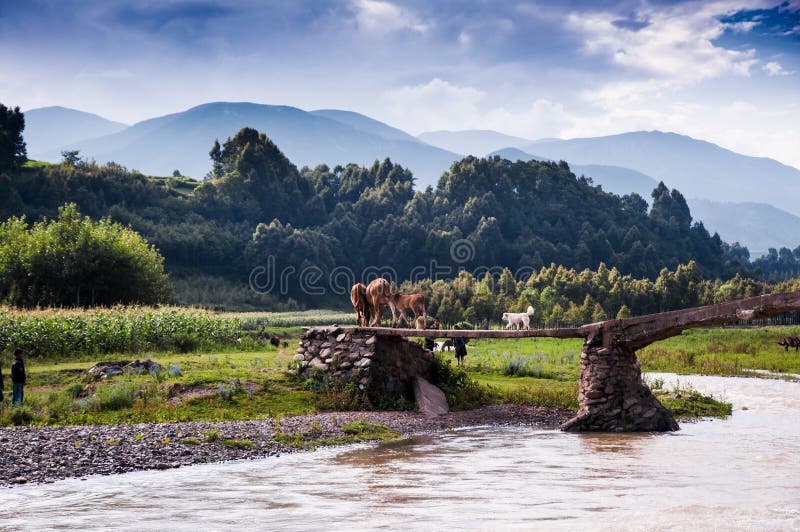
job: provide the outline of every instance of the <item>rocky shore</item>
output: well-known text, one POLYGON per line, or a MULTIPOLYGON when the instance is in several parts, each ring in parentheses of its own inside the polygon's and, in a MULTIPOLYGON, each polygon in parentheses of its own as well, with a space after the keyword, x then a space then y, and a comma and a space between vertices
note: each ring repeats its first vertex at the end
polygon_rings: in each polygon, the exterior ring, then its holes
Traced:
POLYGON ((295 416, 281 419, 229 422, 185 422, 181 423, 0 428, 0 485, 8 486, 33 482, 50 482, 70 477, 81 477, 98 474, 105 475, 148 469, 167 469, 204 463, 271 456, 300 451, 297 441, 311 445, 344 437, 343 425, 362 419, 384 426, 405 436, 459 427, 485 425, 514 425, 554 428, 571 417, 572 411, 511 405, 492 405, 477 410, 456 412, 430 419, 416 412, 345 412, 295 416), (294 437, 293 445, 285 443, 294 437))

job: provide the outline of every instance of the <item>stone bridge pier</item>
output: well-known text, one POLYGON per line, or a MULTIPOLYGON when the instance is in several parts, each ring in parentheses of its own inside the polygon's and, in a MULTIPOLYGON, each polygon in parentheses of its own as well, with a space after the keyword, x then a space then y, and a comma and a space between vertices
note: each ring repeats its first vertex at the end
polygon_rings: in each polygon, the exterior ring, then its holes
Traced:
POLYGON ((670 411, 661 404, 642 381, 640 364, 634 351, 624 346, 612 348, 606 347, 593 339, 587 339, 582 349, 580 362, 579 409, 575 417, 561 426, 562 430, 571 431, 628 432, 653 431, 673 431, 679 428, 670 411))
POLYGON ((315 327, 307 329, 303 335, 294 358, 299 373, 308 378, 318 372, 324 374, 335 384, 341 386, 354 385, 373 401, 386 396, 401 396, 410 402, 416 402, 421 412, 430 416, 446 413, 448 409, 445 394, 430 382, 434 377, 434 357, 433 353, 397 334, 375 334, 366 330, 340 328, 334 325, 330 327, 315 327))

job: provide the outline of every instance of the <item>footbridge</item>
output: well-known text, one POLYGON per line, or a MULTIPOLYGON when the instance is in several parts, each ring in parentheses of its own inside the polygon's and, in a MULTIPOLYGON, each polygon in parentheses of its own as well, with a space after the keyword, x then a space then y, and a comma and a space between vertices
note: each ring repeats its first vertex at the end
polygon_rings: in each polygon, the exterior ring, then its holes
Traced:
POLYGON ((383 327, 355 327, 342 330, 354 336, 368 335, 378 338, 396 337, 477 338, 523 338, 527 337, 584 338, 580 359, 579 409, 575 417, 566 422, 561 428, 567 431, 601 431, 608 432, 663 431, 678 430, 678 425, 670 411, 663 406, 642 382, 640 366, 635 351, 650 344, 679 334, 688 329, 763 318, 789 311, 800 310, 800 291, 759 296, 719 304, 628 318, 604 321, 571 328, 520 330, 424 330, 383 327))

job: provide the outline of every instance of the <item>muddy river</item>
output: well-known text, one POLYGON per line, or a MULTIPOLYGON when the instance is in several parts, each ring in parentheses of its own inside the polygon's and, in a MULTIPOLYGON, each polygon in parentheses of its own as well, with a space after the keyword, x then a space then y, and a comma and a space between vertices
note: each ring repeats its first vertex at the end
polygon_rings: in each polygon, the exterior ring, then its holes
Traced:
POLYGON ((365 445, 250 461, 61 481, 53 484, 23 486, 5 490, 0 498, 0 529, 159 529, 182 530, 216 529, 311 530, 395 529, 530 529, 783 530, 800 529, 800 383, 779 380, 662 375, 658 377, 725 398, 734 404, 734 413, 729 419, 683 423, 680 432, 665 434, 568 434, 557 431, 520 428, 470 428, 378 446, 365 445))

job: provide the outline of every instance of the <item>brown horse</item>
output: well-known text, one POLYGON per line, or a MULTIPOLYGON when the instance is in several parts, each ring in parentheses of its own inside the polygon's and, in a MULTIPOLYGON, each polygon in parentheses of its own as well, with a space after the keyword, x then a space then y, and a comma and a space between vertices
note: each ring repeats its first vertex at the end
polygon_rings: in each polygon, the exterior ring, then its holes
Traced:
POLYGON ((370 305, 366 295, 367 287, 361 283, 356 283, 351 290, 351 301, 356 312, 357 322, 357 326, 368 326, 370 321, 371 311, 370 305))
POLYGON ((786 352, 788 352, 789 347, 794 347, 797 353, 800 348, 800 338, 796 337, 785 337, 782 342, 779 342, 778 345, 784 346, 786 352))
POLYGON ((378 278, 370 282, 366 289, 366 297, 369 304, 372 317, 370 325, 375 326, 380 322, 382 311, 385 306, 389 305, 392 315, 392 323, 394 324, 396 320, 394 303, 392 300, 392 292, 390 283, 386 279, 378 278))
MULTIPOLYGON (((399 314, 399 319, 403 320, 407 327, 412 327, 411 322, 409 322, 406 315, 409 310, 414 314, 414 324, 421 315, 424 319, 424 323, 427 323, 427 317, 424 294, 417 294, 405 295, 397 292, 392 294, 392 301, 399 314)), ((392 326, 399 326, 399 321, 392 326)))

